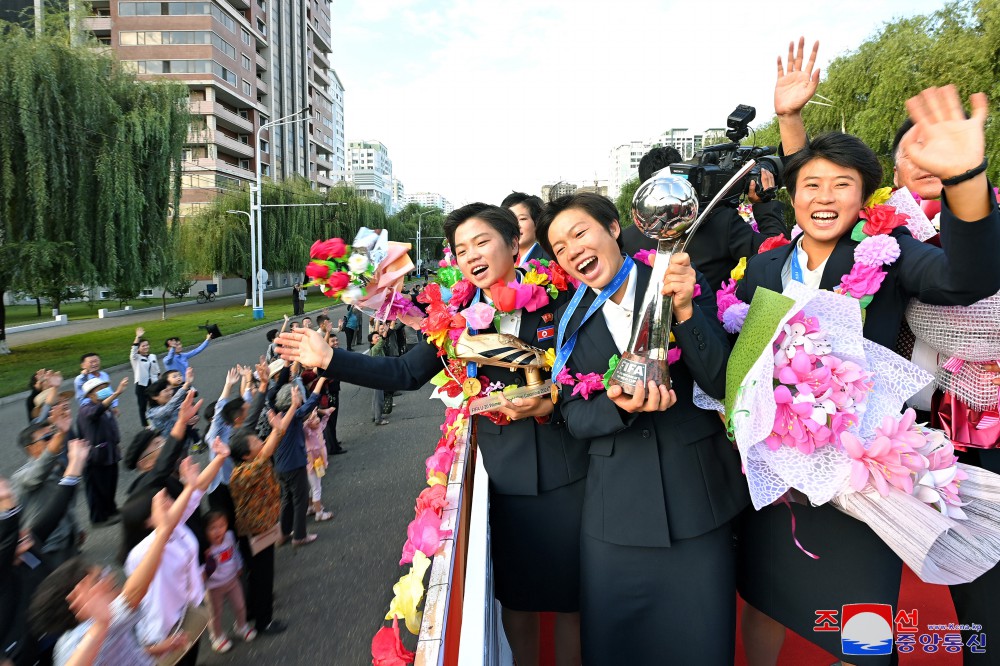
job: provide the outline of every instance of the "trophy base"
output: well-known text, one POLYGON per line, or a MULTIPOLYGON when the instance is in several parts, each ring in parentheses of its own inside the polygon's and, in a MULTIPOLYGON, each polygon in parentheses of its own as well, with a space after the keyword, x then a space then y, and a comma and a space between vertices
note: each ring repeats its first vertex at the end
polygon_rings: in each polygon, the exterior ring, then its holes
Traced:
POLYGON ((640 381, 645 387, 649 381, 653 381, 658 385, 665 385, 669 388, 671 384, 669 369, 666 360, 658 360, 638 355, 631 352, 624 352, 610 380, 608 385, 618 385, 622 387, 624 393, 630 395, 634 394, 635 384, 640 381))

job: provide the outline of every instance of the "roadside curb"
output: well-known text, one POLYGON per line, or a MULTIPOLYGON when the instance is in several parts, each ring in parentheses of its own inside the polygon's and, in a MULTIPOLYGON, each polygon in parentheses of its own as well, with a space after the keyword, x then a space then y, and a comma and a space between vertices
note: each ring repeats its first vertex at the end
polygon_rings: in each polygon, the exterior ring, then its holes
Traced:
MULTIPOLYGON (((224 336, 228 338, 237 338, 250 333, 258 332, 264 329, 272 328, 276 324, 283 322, 283 318, 279 318, 257 326, 224 336)), ((25 400, 32 392, 27 390, 0 398, 0 406, 6 405, 25 400)), ((131 371, 131 366, 128 362, 107 368, 101 369, 109 374, 125 370, 131 371)), ((331 320, 337 321, 333 313, 338 309, 347 307, 341 303, 329 308, 331 320)), ((302 315, 297 315, 289 319, 300 318, 309 315, 315 315, 322 312, 323 308, 309 311, 302 315)), ((62 389, 73 390, 73 378, 64 379, 62 389)))

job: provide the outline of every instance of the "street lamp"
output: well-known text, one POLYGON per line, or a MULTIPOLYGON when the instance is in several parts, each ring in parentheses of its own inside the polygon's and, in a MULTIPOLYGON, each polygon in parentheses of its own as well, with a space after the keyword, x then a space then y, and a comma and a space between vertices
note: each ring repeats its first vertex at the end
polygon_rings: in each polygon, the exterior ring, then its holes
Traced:
POLYGON ((251 254, 256 258, 256 264, 252 263, 252 287, 253 319, 264 319, 263 298, 264 286, 258 278, 257 271, 263 267, 262 254, 262 237, 260 196, 261 190, 260 134, 266 128, 271 128, 282 125, 295 123, 307 118, 296 118, 304 113, 311 111, 311 105, 306 107, 292 114, 260 125, 255 134, 255 147, 256 163, 255 182, 250 189, 250 219, 251 227, 256 229, 251 233, 251 254), (255 248, 253 245, 256 239, 255 248))
POLYGON ((422 216, 438 210, 433 208, 417 214, 418 220, 418 228, 416 240, 417 274, 418 279, 420 277, 422 265, 421 245, 422 229, 422 216))
MULTIPOLYGON (((253 252, 255 245, 256 233, 250 213, 246 211, 236 210, 226 210, 227 213, 232 214, 243 215, 247 217, 250 228, 250 233, 251 239, 250 243, 251 251, 251 266, 250 270, 251 276, 256 275, 255 257, 253 252)), ((252 286, 251 297, 248 302, 245 302, 243 306, 252 305, 254 295, 252 286)), ((252 285, 256 285, 256 282, 252 280, 252 285)))

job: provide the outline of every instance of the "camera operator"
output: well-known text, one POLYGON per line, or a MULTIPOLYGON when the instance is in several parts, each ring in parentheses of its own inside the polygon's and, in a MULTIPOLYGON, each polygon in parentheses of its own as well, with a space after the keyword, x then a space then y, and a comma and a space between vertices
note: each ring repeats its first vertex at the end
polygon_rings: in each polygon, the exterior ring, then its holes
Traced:
MULTIPOLYGON (((735 208, 722 203, 709 215, 687 249, 693 265, 703 274, 716 291, 724 281, 729 279, 732 270, 742 258, 756 254, 761 244, 768 238, 779 235, 788 236, 783 214, 783 205, 777 200, 762 202, 758 194, 755 182, 751 181, 748 197, 753 205, 753 213, 758 226, 758 233, 742 219, 735 208)), ((643 183, 660 170, 683 161, 679 152, 674 147, 657 147, 649 151, 641 160, 639 166, 639 180, 643 183)), ((657 241, 646 236, 633 224, 623 230, 622 237, 625 250, 630 257, 642 249, 656 250, 657 241)), ((774 176, 769 170, 761 169, 761 181, 765 189, 775 187, 774 176)))

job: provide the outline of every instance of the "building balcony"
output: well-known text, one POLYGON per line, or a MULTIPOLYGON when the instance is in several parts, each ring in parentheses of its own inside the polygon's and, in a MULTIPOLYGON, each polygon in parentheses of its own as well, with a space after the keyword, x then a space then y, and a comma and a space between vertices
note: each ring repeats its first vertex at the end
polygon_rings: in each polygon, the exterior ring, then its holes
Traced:
POLYGON ((237 165, 228 163, 220 159, 200 158, 192 160, 184 160, 181 164, 182 172, 195 176, 208 174, 212 171, 217 171, 226 175, 248 182, 253 182, 257 176, 253 171, 241 168, 237 165))
POLYGON ((82 28, 97 35, 110 35, 112 27, 112 18, 109 16, 89 16, 82 19, 82 28))
POLYGON ((317 87, 325 90, 330 86, 330 82, 326 68, 319 66, 315 66, 311 68, 316 80, 317 87))
POLYGON ((320 185, 328 187, 334 187, 337 182, 323 172, 319 171, 314 174, 315 181, 320 185))
POLYGON ((226 0, 229 4, 238 10, 250 9, 250 5, 248 0, 226 0))
POLYGON ((253 132, 254 126, 252 121, 235 113, 219 103, 208 101, 200 101, 190 103, 191 114, 213 115, 220 121, 227 125, 231 129, 237 130, 243 132, 253 132))
POLYGON ((264 95, 269 94, 269 88, 268 84, 264 82, 264 80, 258 77, 256 81, 257 90, 264 95))
POLYGON ((259 53, 256 53, 255 58, 256 65, 263 70, 267 70, 268 68, 267 60, 259 53))
POLYGON ((226 151, 244 157, 254 157, 254 152, 252 145, 246 144, 238 140, 229 137, 220 132, 215 132, 212 142, 216 144, 219 148, 226 151))
POLYGON ((331 53, 332 49, 331 44, 332 44, 329 32, 319 26, 319 20, 313 19, 308 25, 313 36, 313 41, 315 46, 324 53, 331 53))
POLYGON ((311 50, 313 58, 317 66, 325 70, 330 69, 330 64, 328 59, 326 55, 320 51, 316 50, 311 50))

